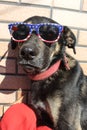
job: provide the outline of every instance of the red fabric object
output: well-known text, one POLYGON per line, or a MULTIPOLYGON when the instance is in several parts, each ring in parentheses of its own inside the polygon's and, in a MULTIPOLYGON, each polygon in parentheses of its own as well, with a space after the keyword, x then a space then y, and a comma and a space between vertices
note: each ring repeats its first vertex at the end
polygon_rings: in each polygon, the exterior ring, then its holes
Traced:
POLYGON ((43 126, 36 128, 36 118, 35 114, 32 109, 25 105, 26 104, 20 103, 18 104, 16 104, 10 107, 5 113, 0 123, 0 130, 52 130, 46 126, 43 126))

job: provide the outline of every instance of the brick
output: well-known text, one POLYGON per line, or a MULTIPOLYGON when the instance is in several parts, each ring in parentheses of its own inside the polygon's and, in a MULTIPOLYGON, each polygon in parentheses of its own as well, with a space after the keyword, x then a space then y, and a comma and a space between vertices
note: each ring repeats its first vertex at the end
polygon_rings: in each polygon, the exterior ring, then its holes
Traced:
POLYGON ((16 65, 16 63, 14 59, 3 59, 0 63, 0 73, 12 73, 10 74, 16 73, 15 63, 16 65))
POLYGON ((3 109, 4 111, 3 107, 4 109, 3 105, 0 105, 0 117, 2 117, 3 113, 3 109))
POLYGON ((2 0, 4 1, 15 2, 19 2, 19 0, 2 0))
POLYGON ((0 39, 10 39, 11 36, 10 35, 8 28, 8 24, 6 23, 0 23, 0 31, 1 31, 0 35, 0 39))
POLYGON ((86 29, 87 27, 87 21, 86 23, 87 19, 87 14, 85 13, 78 12, 80 13, 77 12, 65 10, 54 9, 53 12, 53 19, 57 21, 58 21, 58 23, 65 25, 79 28, 83 28, 86 29))
POLYGON ((13 106, 13 104, 22 103, 27 103, 23 101, 26 100, 24 98, 26 97, 23 96, 22 95, 19 99, 12 103, 13 106))
POLYGON ((12 58, 13 57, 13 58, 17 58, 18 57, 18 47, 14 50, 11 49, 11 44, 9 42, 5 42, 5 41, 0 41, 0 57, 2 57, 4 55, 4 57, 11 57, 12 58), (6 52, 7 52, 7 53, 6 52), (6 54, 5 53, 6 53, 6 54), (5 54, 5 55, 4 54, 5 54))
POLYGON ((72 49, 67 49, 67 52, 70 54, 76 59, 80 61, 87 61, 87 47, 76 47, 76 56, 73 52, 72 49))
POLYGON ((16 91, 12 92, 13 91, 0 91, 0 103, 8 103, 8 104, 12 103, 16 101, 16 91))
POLYGON ((87 31, 80 31, 79 35, 79 39, 78 44, 81 45, 86 45, 87 47, 87 31))
POLYGON ((45 16, 49 17, 50 15, 50 9, 44 8, 35 7, 27 6, 23 6, 17 5, 19 6, 13 5, 4 5, 3 7, 1 3, 0 6, 0 20, 6 20, 6 19, 10 21, 17 21, 17 22, 19 21, 23 21, 28 18, 34 15, 45 16))
POLYGON ((6 52, 8 49, 8 44, 10 43, 6 42, 0 41, 0 56, 2 56, 6 53, 6 56, 7 56, 8 52, 7 54, 6 52))
POLYGON ((80 0, 67 0, 69 1, 65 0, 54 0, 54 6, 59 7, 71 9, 75 9, 79 10, 80 8, 80 0))
POLYGON ((3 115, 8 109, 9 108, 11 107, 11 105, 4 105, 4 111, 3 115))
POLYGON ((23 89, 19 88, 16 94, 16 99, 20 99, 22 96, 22 90, 23 89))
POLYGON ((2 57, 6 53, 5 57, 17 57, 18 56, 18 48, 15 49, 15 50, 13 50, 11 49, 11 46, 8 41, 8 42, 7 41, 5 42, 5 41, 0 41, 0 57, 2 57), (6 52, 7 52, 7 53, 6 52))
POLYGON ((86 11, 87 11, 87 0, 83 0, 83 10, 86 11))
POLYGON ((24 71, 22 66, 20 65, 18 65, 18 74, 26 74, 26 72, 24 71))
POLYGON ((21 0, 21 2, 34 4, 45 5, 51 5, 52 3, 51 4, 52 0, 43 0, 45 1, 41 0, 34 1, 30 0, 21 0))
POLYGON ((75 29, 71 29, 74 34, 76 37, 77 39, 77 30, 75 29))
POLYGON ((28 77, 26 76, 12 76, 6 75, 8 76, 0 75, 0 89, 19 89, 20 88, 25 89, 29 89, 30 87, 30 81, 28 77))
POLYGON ((85 75, 87 75, 87 63, 80 63, 81 66, 83 70, 85 75))
POLYGON ((26 102, 27 96, 30 91, 28 90, 25 91, 20 88, 19 90, 18 88, 16 95, 16 99, 17 101, 15 102, 23 101, 21 102, 26 102))

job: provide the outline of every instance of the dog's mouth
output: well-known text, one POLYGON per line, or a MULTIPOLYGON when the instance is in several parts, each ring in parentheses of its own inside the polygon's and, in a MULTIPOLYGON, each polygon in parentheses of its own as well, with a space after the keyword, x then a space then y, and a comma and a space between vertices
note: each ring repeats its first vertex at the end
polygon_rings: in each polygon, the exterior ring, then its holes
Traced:
POLYGON ((28 74, 33 75, 34 75, 41 72, 40 68, 37 67, 33 65, 29 64, 28 65, 24 65, 24 69, 28 74))
POLYGON ((20 60, 19 65, 22 65, 24 69, 27 73, 32 74, 40 73, 40 68, 36 66, 29 63, 28 64, 26 63, 22 63, 20 60))
POLYGON ((22 60, 20 60, 19 63, 19 65, 22 65, 24 69, 28 74, 33 75, 41 73, 45 71, 49 66, 48 64, 46 67, 43 67, 37 66, 33 64, 28 61, 22 60))

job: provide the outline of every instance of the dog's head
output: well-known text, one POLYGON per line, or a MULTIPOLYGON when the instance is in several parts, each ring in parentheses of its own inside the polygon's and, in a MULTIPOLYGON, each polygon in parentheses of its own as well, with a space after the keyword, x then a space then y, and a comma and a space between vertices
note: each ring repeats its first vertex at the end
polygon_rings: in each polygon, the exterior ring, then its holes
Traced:
POLYGON ((35 16, 30 18, 23 22, 26 23, 32 24, 32 32, 30 32, 31 31, 27 25, 25 24, 19 24, 15 26, 12 26, 11 31, 13 28, 13 38, 11 39, 11 43, 12 49, 15 49, 17 45, 19 48, 19 64, 20 64, 31 74, 35 74, 40 73, 46 70, 52 64, 57 60, 60 59, 60 54, 63 54, 66 46, 73 49, 75 54, 75 47, 76 39, 73 33, 69 28, 65 26, 63 28, 60 24, 58 28, 57 22, 56 22, 51 19, 44 17, 35 16), (38 26, 40 26, 40 28, 39 32, 37 28, 39 28, 38 26), (29 32, 31 33, 32 34, 28 37, 29 32), (40 32, 40 36, 36 34, 40 32), (14 39, 20 39, 19 41, 14 39), (55 40, 52 42, 50 41, 55 40), (59 36, 56 36, 57 34, 59 36), (24 40, 24 41, 22 40, 23 38, 24 40), (59 29, 60 26, 60 31, 59 29), (33 26, 34 24, 34 28, 33 26), (36 24, 37 26, 35 26, 36 24), (26 38, 27 36, 27 40, 26 38), (56 40, 55 38, 56 37, 56 40), (46 40, 43 40, 44 39, 46 40))

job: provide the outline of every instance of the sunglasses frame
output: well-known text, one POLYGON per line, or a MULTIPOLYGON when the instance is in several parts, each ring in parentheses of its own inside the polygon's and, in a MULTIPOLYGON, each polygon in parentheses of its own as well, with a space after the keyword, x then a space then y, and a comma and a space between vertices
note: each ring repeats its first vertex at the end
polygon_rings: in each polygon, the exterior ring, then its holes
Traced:
POLYGON ((26 23, 20 22, 16 22, 18 23, 12 23, 8 25, 8 28, 10 32, 12 39, 17 42, 22 42, 27 41, 30 37, 33 31, 37 31, 36 32, 39 38, 43 41, 48 43, 52 43, 57 42, 60 36, 62 31, 63 31, 63 26, 59 24, 53 23, 47 23, 33 24, 26 23), (44 25, 48 25, 55 26, 57 28, 58 28, 59 33, 57 38, 55 39, 57 40, 49 41, 44 39, 40 36, 39 32, 39 28, 44 25), (12 35, 12 30, 13 26, 16 26, 21 24, 23 24, 29 27, 30 31, 29 30, 29 34, 25 39, 19 40, 15 39, 12 35))

